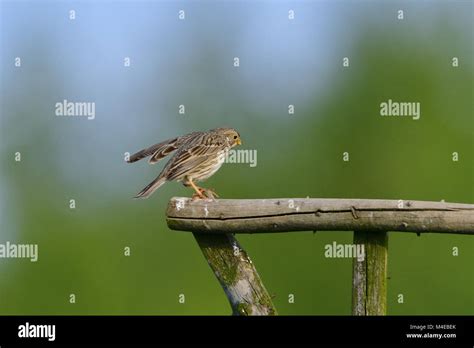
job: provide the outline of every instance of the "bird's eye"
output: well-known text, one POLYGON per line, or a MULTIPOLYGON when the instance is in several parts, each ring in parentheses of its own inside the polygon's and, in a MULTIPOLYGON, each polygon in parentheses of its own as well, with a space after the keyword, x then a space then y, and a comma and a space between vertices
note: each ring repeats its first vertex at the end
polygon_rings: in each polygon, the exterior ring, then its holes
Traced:
POLYGON ((237 135, 234 135, 234 139, 237 139, 237 135))

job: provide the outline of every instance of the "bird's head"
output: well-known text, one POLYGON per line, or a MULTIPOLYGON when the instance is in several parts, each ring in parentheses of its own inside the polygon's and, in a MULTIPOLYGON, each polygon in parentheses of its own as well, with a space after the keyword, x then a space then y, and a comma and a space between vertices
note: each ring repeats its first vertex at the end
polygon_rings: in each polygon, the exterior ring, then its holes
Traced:
POLYGON ((224 135, 228 140, 231 147, 237 146, 242 144, 241 140, 240 135, 235 129, 231 128, 219 128, 214 130, 217 131, 224 135))

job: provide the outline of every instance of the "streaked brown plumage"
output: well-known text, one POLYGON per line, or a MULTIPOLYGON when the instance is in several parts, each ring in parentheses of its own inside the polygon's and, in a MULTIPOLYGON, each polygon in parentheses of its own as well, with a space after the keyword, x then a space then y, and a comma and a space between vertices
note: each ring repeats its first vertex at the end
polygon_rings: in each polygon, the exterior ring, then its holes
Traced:
POLYGON ((182 182, 186 186, 190 186, 195 190, 198 197, 203 198, 216 195, 213 191, 204 189, 195 185, 195 182, 205 180, 214 174, 221 166, 224 163, 227 152, 233 147, 241 144, 240 135, 234 128, 217 128, 204 132, 198 131, 164 141, 144 149, 130 156, 128 162, 132 163, 149 156, 151 156, 148 163, 153 164, 175 151, 175 153, 165 166, 160 175, 141 191, 137 195, 135 198, 147 198, 156 190, 167 181, 175 181, 182 182))

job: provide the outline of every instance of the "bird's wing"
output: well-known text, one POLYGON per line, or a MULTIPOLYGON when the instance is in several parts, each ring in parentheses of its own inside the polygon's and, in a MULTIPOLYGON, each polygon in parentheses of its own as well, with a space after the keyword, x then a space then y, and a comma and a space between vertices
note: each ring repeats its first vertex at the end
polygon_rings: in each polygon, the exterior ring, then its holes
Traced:
POLYGON ((158 158, 153 162, 157 162, 160 159, 164 157, 176 149, 175 145, 178 139, 179 138, 173 138, 153 145, 147 148, 143 149, 132 155, 130 157, 128 161, 129 163, 133 163, 151 155, 154 155, 149 159, 150 163, 155 156, 158 158))
POLYGON ((156 163, 161 159, 165 157, 174 151, 180 146, 179 141, 180 138, 177 138, 172 141, 168 143, 158 147, 154 149, 153 153, 148 162, 151 164, 155 164, 156 163))
POLYGON ((184 177, 188 173, 192 173, 193 169, 203 164, 208 161, 212 160, 223 151, 227 150, 228 144, 223 137, 216 137, 212 138, 203 136, 199 137, 190 143, 175 154, 163 171, 163 175, 165 175, 168 180, 172 180, 184 177))
POLYGON ((138 161, 146 157, 151 156, 149 160, 149 164, 155 164, 161 159, 167 156, 171 153, 177 149, 187 141, 191 137, 197 135, 195 134, 199 132, 194 132, 182 136, 166 140, 162 142, 153 145, 147 148, 143 149, 136 153, 130 156, 128 162, 131 163, 138 161))

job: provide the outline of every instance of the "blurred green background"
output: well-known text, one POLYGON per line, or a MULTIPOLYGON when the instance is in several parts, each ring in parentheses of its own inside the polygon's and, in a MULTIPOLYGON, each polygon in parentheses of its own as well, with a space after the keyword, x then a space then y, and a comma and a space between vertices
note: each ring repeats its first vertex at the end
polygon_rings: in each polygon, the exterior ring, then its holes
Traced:
MULTIPOLYGON (((125 164, 124 155, 178 134, 222 126, 236 127, 244 140, 242 148, 258 150, 258 165, 227 164, 203 186, 215 188, 222 198, 296 197, 409 199, 474 203, 473 2, 278 1, 118 2, 1 1, 1 110, 0 243, 38 243, 39 261, 0 259, 0 314, 231 314, 227 300, 191 234, 167 229, 164 212, 171 196, 189 196, 193 193, 176 182, 165 185, 148 200, 130 199, 159 173, 163 165, 125 164), (63 100, 96 102, 96 119, 55 117, 55 103, 63 100), (421 119, 379 116, 379 104, 387 100, 421 102, 421 119), (186 20, 177 19, 180 8, 186 11, 186 20), (240 68, 233 67, 233 57, 240 57, 240 68), (295 115, 288 115, 288 104, 295 105, 295 115), (76 199, 76 210, 69 209, 69 199, 76 199), (131 67, 123 67, 124 56, 131 59, 131 67), (177 113, 180 103, 187 107, 184 115, 177 113), (295 20, 288 20, 288 10, 295 10, 295 20), (76 20, 69 20, 69 10, 76 10, 76 20), (21 57, 22 67, 14 67, 15 57, 21 57), (343 57, 349 57, 350 67, 342 67, 343 57), (452 57, 459 58, 459 67, 452 67, 452 57), (452 161, 452 152, 459 152, 459 162, 452 161), (76 294, 76 304, 69 303, 69 294, 76 294), (185 294, 185 304, 178 303, 178 294, 185 294), (341 159, 345 151, 351 156, 347 163, 341 159), (124 247, 131 247, 131 256, 124 256, 124 247), (21 162, 15 162, 14 153, 21 152, 21 162), (404 20, 397 19, 399 9, 404 10, 404 20)), ((237 236, 252 258, 280 314, 350 315, 351 309, 351 259, 325 259, 325 244, 353 242, 351 232, 300 233, 237 236), (289 293, 295 295, 295 304, 287 303, 289 293)), ((390 233, 389 244, 388 314, 474 314, 474 242, 472 236, 390 233), (397 294, 404 294, 404 304, 397 303, 397 294), (452 256, 452 247, 459 247, 459 256, 452 256)))

